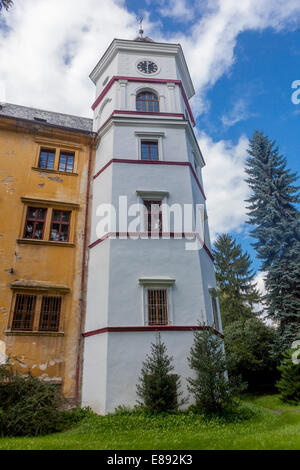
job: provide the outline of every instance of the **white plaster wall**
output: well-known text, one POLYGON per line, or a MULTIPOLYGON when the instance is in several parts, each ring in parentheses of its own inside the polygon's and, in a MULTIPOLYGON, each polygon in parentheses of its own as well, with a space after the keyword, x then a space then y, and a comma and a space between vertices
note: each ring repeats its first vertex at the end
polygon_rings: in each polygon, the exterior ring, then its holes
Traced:
POLYGON ((126 76, 133 77, 131 76, 145 77, 149 77, 149 75, 139 72, 136 67, 137 63, 143 60, 150 60, 155 62, 159 67, 158 73, 150 75, 155 78, 170 79, 177 79, 176 70, 175 59, 174 55, 162 54, 156 52, 148 53, 144 53, 139 51, 135 52, 131 51, 132 52, 121 51, 118 55, 118 76, 126 76))
MULTIPOLYGON (((129 123, 126 125, 116 125, 114 133, 115 142, 114 149, 114 158, 134 159, 138 159, 138 137, 134 132, 153 132, 153 140, 155 140, 155 132, 162 131, 166 134, 162 137, 163 147, 163 160, 168 161, 188 161, 187 150, 185 142, 185 129, 181 127, 162 126, 161 123, 153 123, 147 126, 144 125, 134 126, 129 123)), ((151 140, 151 133, 145 139, 151 140)))
POLYGON ((144 314, 142 306, 142 298, 143 288, 139 284, 139 278, 156 276, 169 277, 177 280, 172 288, 172 316, 174 325, 197 325, 199 321, 205 321, 205 308, 201 272, 198 253, 185 250, 185 239, 177 240, 172 239, 168 240, 145 240, 118 239, 111 240, 110 261, 110 278, 108 307, 108 316, 109 326, 144 326, 144 314))
MULTIPOLYGON (((155 342, 156 332, 135 332, 123 333, 109 333, 108 344, 108 353, 107 384, 109 392, 109 396, 106 405, 106 413, 113 412, 117 406, 121 405, 132 406, 136 405, 138 398, 136 392, 136 385, 140 376, 142 363, 145 359, 146 355, 150 353, 151 347, 151 342, 155 342)), ((193 376, 193 371, 190 370, 187 359, 193 342, 193 332, 185 331, 167 331, 161 333, 161 338, 167 347, 167 353, 174 358, 173 364, 175 367, 174 373, 180 374, 181 380, 181 390, 183 393, 183 397, 188 397, 187 384, 186 378, 193 376)), ((190 399, 186 406, 192 402, 192 396, 190 399)))
POLYGON ((106 399, 107 377, 107 354, 108 350, 107 345, 107 334, 100 334, 102 335, 92 336, 85 339, 83 368, 82 387, 82 406, 90 406, 97 414, 105 414, 106 410, 106 399))
POLYGON ((116 55, 111 62, 110 62, 102 73, 99 77, 96 84, 95 97, 96 100, 100 94, 111 79, 114 76, 118 75, 118 58, 116 55), (104 79, 105 81, 108 76, 108 81, 103 85, 104 79))
POLYGON ((93 181, 93 200, 91 210, 92 210, 91 225, 91 231, 90 244, 98 240, 99 236, 97 234, 97 225, 100 219, 97 215, 97 210, 101 204, 106 203, 111 203, 112 197, 112 181, 113 163, 106 168, 106 170, 93 181))
POLYGON ((93 253, 90 253, 88 272, 87 296, 85 325, 85 332, 92 331, 97 329, 106 327, 108 322, 108 315, 109 285, 109 277, 108 275, 110 267, 110 240, 106 240, 106 241, 97 245, 93 249, 93 253))
POLYGON ((114 156, 114 151, 115 143, 114 136, 115 128, 112 126, 101 138, 96 151, 95 165, 94 170, 94 174, 97 174, 114 156))

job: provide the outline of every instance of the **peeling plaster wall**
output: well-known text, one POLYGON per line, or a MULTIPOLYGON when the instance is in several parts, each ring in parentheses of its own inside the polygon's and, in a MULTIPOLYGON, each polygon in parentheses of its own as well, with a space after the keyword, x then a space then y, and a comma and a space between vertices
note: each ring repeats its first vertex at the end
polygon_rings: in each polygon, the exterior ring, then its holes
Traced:
POLYGON ((0 364, 9 356, 14 356, 23 361, 17 366, 21 373, 31 370, 32 374, 53 382, 62 383, 63 393, 70 399, 74 398, 80 310, 82 262, 83 255, 86 195, 91 138, 82 134, 52 129, 48 131, 40 126, 38 132, 36 126, 6 120, 0 116, 0 288, 0 364), (63 335, 16 332, 8 331, 11 325, 13 294, 10 284, 18 280, 30 280, 67 286, 71 291, 65 295, 62 314, 63 335), (81 206, 75 212, 74 243, 76 247, 71 247, 18 243, 17 239, 22 238, 24 214, 26 209, 20 197, 26 197, 76 203, 81 206), (78 155, 77 175, 67 175, 56 172, 36 171, 39 144, 37 138, 44 137, 55 146, 59 142, 69 146, 76 143, 78 155))

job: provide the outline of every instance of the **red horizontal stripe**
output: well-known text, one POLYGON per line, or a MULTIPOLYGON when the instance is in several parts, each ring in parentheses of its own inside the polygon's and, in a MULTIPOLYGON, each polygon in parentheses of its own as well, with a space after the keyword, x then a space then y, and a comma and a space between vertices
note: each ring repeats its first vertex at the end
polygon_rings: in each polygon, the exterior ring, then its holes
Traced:
POLYGON ((163 326, 158 325, 156 326, 129 326, 107 327, 83 333, 83 337, 88 337, 97 335, 105 333, 122 332, 136 332, 159 331, 198 331, 208 329, 212 330, 214 333, 224 339, 224 335, 217 330, 212 327, 208 326, 175 326, 171 325, 163 326))
POLYGON ((183 86, 181 80, 163 79, 148 78, 130 77, 115 76, 111 78, 111 79, 100 94, 92 106, 92 109, 95 110, 107 93, 114 83, 115 81, 120 80, 127 80, 133 82, 156 83, 173 83, 179 85, 183 98, 193 125, 195 125, 195 121, 188 100, 183 86))
POLYGON ((204 199, 206 200, 206 197, 200 183, 198 178, 190 162, 186 162, 166 161, 155 161, 143 160, 125 159, 115 158, 111 160, 100 170, 100 171, 96 173, 93 178, 94 180, 108 167, 113 163, 117 163, 138 164, 145 164, 164 165, 187 166, 190 168, 195 179, 196 183, 200 190, 202 194, 204 199))
MULTIPOLYGON (((107 239, 113 236, 116 238, 125 237, 129 238, 130 236, 134 237, 138 237, 142 239, 147 236, 151 238, 151 234, 156 235, 155 233, 147 232, 135 232, 131 233, 109 232, 99 239, 89 245, 89 249, 93 248, 107 239)), ((163 232, 159 232, 157 238, 153 237, 152 239, 164 239, 175 238, 176 236, 180 236, 183 238, 188 238, 197 237, 201 241, 197 233, 185 233, 163 232)), ((203 246, 205 250, 214 263, 214 257, 204 242, 203 246)))

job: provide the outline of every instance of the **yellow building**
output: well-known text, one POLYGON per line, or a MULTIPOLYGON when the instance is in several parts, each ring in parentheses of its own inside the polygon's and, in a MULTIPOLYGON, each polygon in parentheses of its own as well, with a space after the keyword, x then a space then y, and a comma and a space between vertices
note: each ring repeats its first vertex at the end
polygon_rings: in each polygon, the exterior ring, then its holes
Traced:
POLYGON ((81 326, 83 319, 85 287, 85 274, 88 232, 88 213, 90 176, 93 162, 95 135, 92 130, 93 123, 91 119, 50 112, 3 103, 0 107, 0 305, 0 362, 9 357, 16 357, 20 362, 19 369, 55 383, 62 384, 62 390, 66 397, 73 399, 78 395, 80 371, 81 326))

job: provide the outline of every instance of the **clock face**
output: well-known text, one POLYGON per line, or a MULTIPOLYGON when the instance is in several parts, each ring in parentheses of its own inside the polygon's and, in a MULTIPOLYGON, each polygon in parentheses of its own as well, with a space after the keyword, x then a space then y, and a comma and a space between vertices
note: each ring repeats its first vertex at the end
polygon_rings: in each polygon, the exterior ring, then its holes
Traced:
POLYGON ((148 74, 150 74, 154 73, 158 71, 158 66, 153 62, 149 60, 144 60, 140 62, 139 62, 137 66, 137 68, 140 72, 148 74))

